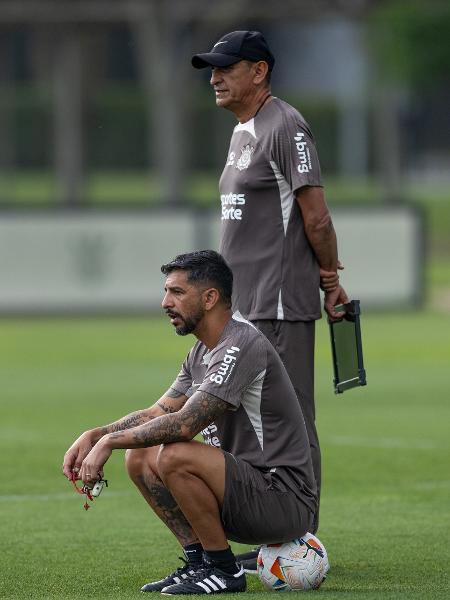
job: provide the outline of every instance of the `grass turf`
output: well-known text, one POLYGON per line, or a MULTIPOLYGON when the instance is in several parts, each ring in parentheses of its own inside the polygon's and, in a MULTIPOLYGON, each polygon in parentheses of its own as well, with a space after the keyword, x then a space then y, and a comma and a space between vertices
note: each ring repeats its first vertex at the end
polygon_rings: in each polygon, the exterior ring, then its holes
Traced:
MULTIPOLYGON (((170 385, 193 338, 176 338, 165 321, 158 318, 140 319, 40 319, 0 321, 0 382, 1 396, 0 445, 0 526, 2 542, 0 598, 135 598, 142 583, 165 575, 177 566, 178 544, 151 513, 125 476, 121 451, 116 451, 105 469, 111 485, 88 512, 83 511, 81 497, 75 495, 60 473, 63 453, 78 433, 93 425, 104 423, 151 403, 170 385)), ((317 394, 318 424, 322 444, 324 479, 319 536, 327 547, 333 569, 320 591, 310 593, 325 599, 449 598, 450 474, 449 406, 450 317, 427 312, 421 313, 363 315, 363 334, 369 386, 336 397, 332 394, 330 357, 326 323, 320 322, 317 329, 317 394)), ((269 597, 256 578, 247 578, 252 596, 269 597)))

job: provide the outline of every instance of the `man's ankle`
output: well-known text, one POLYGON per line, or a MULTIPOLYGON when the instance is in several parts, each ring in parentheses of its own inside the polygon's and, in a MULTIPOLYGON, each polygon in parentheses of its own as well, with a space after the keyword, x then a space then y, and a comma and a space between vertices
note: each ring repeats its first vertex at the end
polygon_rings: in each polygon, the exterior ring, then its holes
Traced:
POLYGON ((230 547, 222 550, 204 550, 204 554, 205 562, 212 566, 216 567, 226 573, 235 574, 239 569, 234 555, 230 547))
POLYGON ((183 547, 184 553, 189 565, 196 566, 200 566, 203 562, 203 546, 199 543, 193 543, 183 547))

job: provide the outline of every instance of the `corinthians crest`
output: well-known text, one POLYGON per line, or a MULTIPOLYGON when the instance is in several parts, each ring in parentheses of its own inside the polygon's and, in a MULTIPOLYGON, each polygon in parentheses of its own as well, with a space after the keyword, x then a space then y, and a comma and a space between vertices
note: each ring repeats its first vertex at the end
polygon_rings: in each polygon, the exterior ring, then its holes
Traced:
POLYGON ((255 148, 248 144, 242 148, 242 152, 236 164, 236 168, 240 170, 240 171, 244 170, 248 168, 251 162, 252 155, 255 149, 255 148))

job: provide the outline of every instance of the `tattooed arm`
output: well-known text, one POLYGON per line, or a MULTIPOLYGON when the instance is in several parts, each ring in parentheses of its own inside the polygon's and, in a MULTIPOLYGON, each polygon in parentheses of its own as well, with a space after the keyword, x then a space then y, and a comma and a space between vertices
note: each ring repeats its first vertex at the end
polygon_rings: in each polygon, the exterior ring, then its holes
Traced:
POLYGON ((110 434, 105 441, 112 449, 119 448, 136 448, 154 446, 159 444, 191 440, 201 431, 229 408, 228 403, 206 392, 198 391, 186 402, 182 409, 172 414, 167 414, 129 430, 110 434))
POLYGON ((134 412, 108 425, 92 429, 85 432, 73 443, 64 456, 63 472, 69 479, 73 471, 77 472, 81 467, 82 462, 91 450, 98 442, 102 438, 106 435, 136 427, 143 425, 160 416, 173 413, 179 410, 188 399, 185 395, 170 387, 169 390, 150 408, 134 412))
POLYGON ((190 441, 203 429, 228 409, 229 404, 222 400, 205 392, 198 391, 191 397, 179 411, 157 417, 148 422, 133 428, 106 434, 87 455, 82 464, 81 477, 86 483, 90 481, 89 475, 103 473, 103 467, 114 449, 124 449, 150 447, 164 443, 190 441))
POLYGON ((134 412, 111 424, 98 429, 99 439, 107 434, 116 432, 140 426, 154 418, 166 414, 175 412, 179 410, 187 400, 186 396, 172 388, 170 388, 163 397, 162 397, 150 408, 134 412))

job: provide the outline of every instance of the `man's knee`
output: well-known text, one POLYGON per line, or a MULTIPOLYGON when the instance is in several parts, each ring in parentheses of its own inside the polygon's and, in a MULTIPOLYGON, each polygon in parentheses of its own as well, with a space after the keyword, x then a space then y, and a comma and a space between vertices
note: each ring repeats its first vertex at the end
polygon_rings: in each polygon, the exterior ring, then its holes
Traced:
POLYGON ((127 449, 125 453, 125 463, 128 474, 132 480, 136 482, 143 476, 151 472, 155 471, 155 465, 157 450, 157 448, 139 448, 137 449, 127 449))
POLYGON ((158 454, 156 464, 159 475, 162 479, 166 476, 183 467, 185 469, 188 461, 188 457, 190 453, 191 446, 189 443, 179 442, 167 444, 161 444, 158 454))
POLYGON ((140 452, 140 449, 127 449, 125 453, 125 463, 127 471, 131 479, 136 479, 142 473, 143 467, 143 459, 142 452, 140 452))

